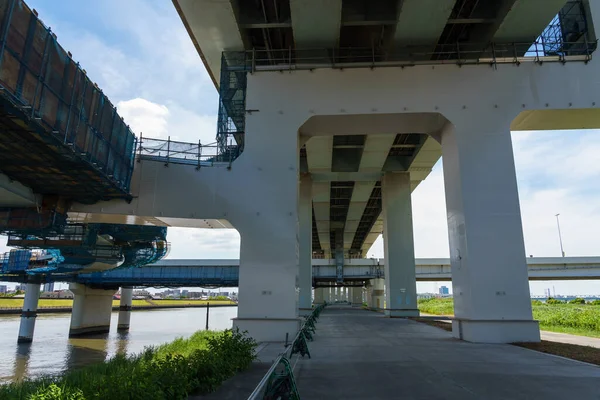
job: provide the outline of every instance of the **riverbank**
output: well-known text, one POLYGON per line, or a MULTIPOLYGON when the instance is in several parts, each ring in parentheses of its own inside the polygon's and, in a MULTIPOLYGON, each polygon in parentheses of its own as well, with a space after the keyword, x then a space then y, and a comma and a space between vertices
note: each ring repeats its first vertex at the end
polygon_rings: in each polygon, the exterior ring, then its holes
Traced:
POLYGON ((128 398, 161 399, 186 399, 189 394, 212 392, 226 379, 249 367, 255 356, 256 343, 237 332, 229 330, 223 332, 205 331, 197 332, 187 339, 179 338, 167 344, 147 348, 141 353, 130 356, 118 355, 106 361, 54 376, 48 376, 0 386, 0 398, 8 400, 41 399, 115 399, 128 398))
MULTIPOLYGON (((208 303, 212 307, 237 307, 237 303, 232 301, 220 300, 209 301, 203 300, 133 300, 132 305, 132 310, 168 309, 171 308, 206 308, 208 303)), ((38 305, 37 313, 70 313, 72 310, 73 299, 40 299, 38 305)), ((0 314, 21 314, 23 305, 23 299, 0 299, 0 314)), ((119 300, 113 300, 113 311, 119 310, 120 304, 119 300)))
MULTIPOLYGON (((595 337, 600 337, 600 306, 589 304, 548 304, 532 301, 533 318, 539 321, 540 329, 553 332, 567 333, 584 336, 595 337)), ((421 311, 429 314, 450 316, 454 315, 453 299, 448 298, 419 299, 418 306, 421 311)))

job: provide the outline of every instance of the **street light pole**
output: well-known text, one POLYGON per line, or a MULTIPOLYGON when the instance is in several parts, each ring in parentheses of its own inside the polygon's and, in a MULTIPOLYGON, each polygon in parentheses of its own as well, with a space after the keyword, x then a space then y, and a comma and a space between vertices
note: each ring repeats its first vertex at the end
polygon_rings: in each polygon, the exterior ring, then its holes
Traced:
POLYGON ((561 251, 562 257, 565 257, 565 253, 563 247, 561 232, 560 228, 559 217, 560 214, 556 214, 555 216, 557 220, 557 225, 558 229, 559 239, 561 251))

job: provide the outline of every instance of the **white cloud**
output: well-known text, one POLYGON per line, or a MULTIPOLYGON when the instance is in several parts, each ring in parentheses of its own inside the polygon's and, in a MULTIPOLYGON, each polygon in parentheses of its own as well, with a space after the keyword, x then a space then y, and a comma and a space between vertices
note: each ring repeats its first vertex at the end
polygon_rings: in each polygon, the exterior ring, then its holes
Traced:
POLYGON ((118 112, 130 126, 132 130, 138 137, 142 134, 147 137, 160 138, 166 138, 169 134, 167 124, 168 126, 169 111, 166 106, 157 104, 141 98, 124 101, 120 101, 117 105, 118 112))

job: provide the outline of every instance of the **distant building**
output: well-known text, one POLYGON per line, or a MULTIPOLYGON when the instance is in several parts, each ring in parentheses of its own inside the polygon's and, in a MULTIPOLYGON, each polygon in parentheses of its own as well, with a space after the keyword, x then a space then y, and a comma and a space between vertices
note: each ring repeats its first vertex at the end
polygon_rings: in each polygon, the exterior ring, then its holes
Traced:
POLYGON ((439 289, 439 294, 442 295, 449 295, 449 288, 445 286, 441 286, 439 289))
POLYGON ((7 293, 7 286, 5 285, 0 285, 0 293, 4 293, 3 294, 7 293))
POLYGON ((181 296, 183 297, 187 297, 189 292, 188 290, 182 290, 181 292, 181 296))
POLYGON ((50 282, 43 285, 43 292, 53 292, 54 290, 54 282, 50 282))

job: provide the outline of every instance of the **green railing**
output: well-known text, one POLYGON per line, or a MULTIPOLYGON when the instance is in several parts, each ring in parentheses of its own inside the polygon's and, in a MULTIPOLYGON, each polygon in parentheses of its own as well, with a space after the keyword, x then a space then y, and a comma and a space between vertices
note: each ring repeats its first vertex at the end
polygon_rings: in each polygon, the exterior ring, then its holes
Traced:
POLYGON ((286 344, 285 349, 276 359, 271 367, 262 379, 256 388, 249 397, 248 400, 269 400, 282 399, 299 400, 300 398, 296 385, 293 372, 294 366, 300 357, 306 356, 311 357, 308 347, 308 342, 313 340, 313 336, 315 332, 315 324, 321 312, 327 304, 320 304, 314 308, 310 315, 306 316, 302 325, 291 344, 286 344))

